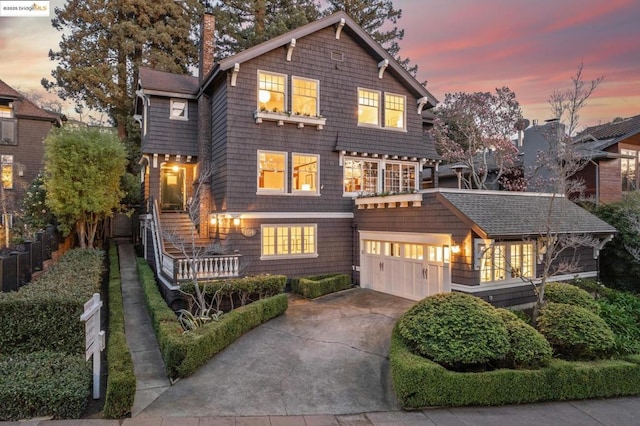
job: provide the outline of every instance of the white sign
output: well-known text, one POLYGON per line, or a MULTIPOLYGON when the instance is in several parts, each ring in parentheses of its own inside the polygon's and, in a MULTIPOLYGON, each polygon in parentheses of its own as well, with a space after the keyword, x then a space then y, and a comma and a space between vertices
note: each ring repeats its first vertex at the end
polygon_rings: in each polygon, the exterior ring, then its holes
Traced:
POLYGON ((50 17, 50 1, 34 1, 30 0, 28 1, 0 1, 0 16, 9 17, 50 17))
POLYGON ((105 335, 104 331, 100 330, 100 311, 102 304, 99 293, 95 293, 91 299, 84 304, 84 311, 80 318, 85 324, 85 356, 87 361, 93 355, 93 399, 100 399, 100 352, 105 348, 105 335))

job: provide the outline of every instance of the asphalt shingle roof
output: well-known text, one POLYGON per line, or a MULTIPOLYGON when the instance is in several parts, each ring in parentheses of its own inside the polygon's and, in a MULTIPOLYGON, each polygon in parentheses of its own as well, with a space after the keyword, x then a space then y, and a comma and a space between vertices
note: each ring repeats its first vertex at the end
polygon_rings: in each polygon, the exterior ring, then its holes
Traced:
POLYGON ((139 79, 143 88, 142 89, 193 95, 198 92, 199 86, 198 78, 190 75, 183 75, 159 71, 153 69, 141 67, 139 71, 139 79))
POLYGON ((40 108, 30 101, 17 91, 0 79, 0 98, 7 98, 13 100, 14 104, 14 113, 16 117, 45 119, 49 121, 57 121, 60 116, 56 114, 48 112, 40 108))
POLYGON ((623 119, 622 120, 586 128, 580 135, 584 135, 588 134, 600 140, 605 139, 615 138, 640 131, 640 115, 639 115, 623 119))
POLYGON ((485 238, 492 238, 513 236, 546 234, 547 222, 551 228, 551 232, 558 233, 572 233, 609 234, 617 232, 615 228, 564 197, 547 194, 517 193, 502 191, 470 191, 443 191, 438 194, 452 207, 465 216, 483 232, 485 238))

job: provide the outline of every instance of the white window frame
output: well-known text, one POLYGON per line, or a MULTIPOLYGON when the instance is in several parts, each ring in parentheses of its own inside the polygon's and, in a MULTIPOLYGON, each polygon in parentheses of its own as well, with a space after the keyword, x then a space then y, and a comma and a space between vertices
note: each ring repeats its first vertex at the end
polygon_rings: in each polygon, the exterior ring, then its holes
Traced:
POLYGON ((388 192, 399 193, 414 192, 417 188, 417 177, 419 173, 418 168, 418 164, 415 162, 393 161, 386 161, 384 165, 384 170, 383 191, 388 192), (398 179, 399 179, 399 185, 398 190, 390 190, 388 183, 388 173, 387 173, 389 165, 399 165, 400 167, 398 179), (411 188, 406 188, 404 184, 404 174, 407 169, 413 169, 414 173, 413 184, 411 188))
POLYGON ((319 80, 302 77, 296 76, 291 76, 291 110, 292 114, 301 116, 305 116, 304 113, 295 114, 299 112, 294 110, 294 101, 297 96, 304 96, 302 95, 296 95, 295 86, 295 81, 297 80, 315 83, 316 88, 315 107, 315 113, 308 116, 313 117, 318 117, 320 114, 320 103, 319 105, 320 97, 320 82, 319 80))
MULTIPOLYGON (((382 181, 384 178, 384 173, 383 162, 380 160, 376 160, 368 158, 360 157, 353 157, 349 156, 343 158, 342 166, 343 172, 343 196, 353 196, 363 194, 372 195, 381 192, 382 181), (357 191, 345 191, 346 171, 346 161, 355 161, 373 163, 377 164, 377 174, 375 188, 375 192, 365 191, 364 186, 364 177, 362 183, 361 190, 357 191)), ((362 178, 364 175, 363 169, 360 168, 362 178)))
POLYGON ((293 152, 291 156, 291 193, 295 195, 305 196, 306 195, 320 195, 320 155, 304 153, 293 152), (315 157, 316 161, 316 166, 315 181, 313 186, 315 189, 306 190, 304 189, 298 189, 294 188, 295 176, 294 178, 295 170, 295 160, 296 156, 305 157, 315 157))
POLYGON ((300 223, 298 224, 261 224, 261 255, 260 260, 300 259, 301 258, 318 258, 318 239, 317 224, 300 223), (296 246, 292 240, 292 229, 300 228, 302 232, 301 241, 304 248, 306 246, 308 237, 312 240, 313 250, 305 249, 303 248, 301 253, 292 253, 296 246), (265 254, 265 237, 267 229, 274 230, 273 235, 273 248, 266 251, 270 254, 265 254), (287 246, 286 250, 279 252, 279 247, 284 238, 282 234, 286 229, 286 234, 287 246), (309 236, 307 234, 310 229, 313 235, 309 236))
POLYGON ((288 153, 283 151, 263 150, 258 150, 256 158, 256 182, 257 194, 264 195, 282 195, 287 193, 288 183, 288 153), (282 171, 283 175, 283 186, 282 190, 260 188, 260 173, 261 169, 260 160, 260 154, 271 154, 284 155, 284 170, 282 171))
MULTIPOLYGON (((357 87, 357 104, 358 108, 357 113, 357 124, 358 126, 374 128, 381 128, 381 121, 382 99, 382 92, 375 90, 362 87, 357 87), (378 95, 377 116, 377 122, 376 124, 360 122, 360 109, 361 105, 360 98, 361 98, 360 93, 362 91, 367 91, 365 92, 375 93, 378 95)), ((368 104, 364 106, 369 106, 368 104)))
POLYGON ((389 130, 402 131, 406 132, 407 118, 407 113, 406 96, 390 92, 384 92, 384 127, 389 130), (398 97, 403 99, 402 122, 402 127, 392 126, 387 126, 387 111, 398 111, 396 110, 392 110, 388 107, 387 96, 391 96, 398 97))
POLYGON ((516 271, 521 268, 525 258, 523 252, 524 246, 530 246, 530 252, 528 255, 528 265, 530 269, 530 276, 523 277, 530 279, 536 278, 536 258, 535 254, 536 250, 535 243, 526 241, 500 241, 496 242, 492 240, 474 239, 474 269, 480 271, 480 284, 504 283, 517 281, 521 281, 520 275, 516 271), (519 263, 515 268, 512 264, 512 247, 520 245, 520 259, 519 263), (491 279, 483 280, 484 267, 490 268, 491 279), (496 264, 498 262, 498 271, 503 271, 504 277, 500 279, 496 279, 496 264), (498 254, 501 258, 496 263, 495 250, 502 250, 502 255, 498 254), (486 266, 489 261, 490 265, 486 266))
POLYGON ((284 89, 284 100, 282 106, 283 110, 274 111, 272 110, 266 110, 266 112, 285 113, 287 112, 288 102, 288 93, 289 79, 287 74, 280 73, 258 69, 256 77, 257 78, 256 93, 256 110, 261 112, 260 101, 260 96, 261 86, 261 82, 260 78, 261 74, 277 76, 285 78, 283 83, 284 89))
POLYGON ((188 100, 184 99, 172 98, 170 101, 170 119, 184 121, 188 121, 188 108, 189 104, 188 100), (178 103, 184 104, 184 115, 177 115, 173 112, 177 110, 174 105, 178 103))

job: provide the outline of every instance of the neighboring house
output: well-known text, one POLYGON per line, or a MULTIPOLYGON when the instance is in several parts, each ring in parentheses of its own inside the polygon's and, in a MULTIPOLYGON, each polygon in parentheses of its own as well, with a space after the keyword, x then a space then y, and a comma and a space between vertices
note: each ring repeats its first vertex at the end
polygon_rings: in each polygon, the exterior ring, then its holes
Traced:
POLYGON ((638 190, 640 186, 639 164, 640 158, 640 114, 633 117, 615 120, 606 124, 589 127, 576 136, 575 141, 580 144, 583 150, 590 153, 590 161, 579 175, 585 182, 587 195, 594 197, 596 201, 605 203, 619 201, 625 193, 638 190))
MULTIPOLYGON (((263 273, 284 274, 290 277, 337 272, 350 274, 359 285, 414 299, 452 289, 474 292, 481 287, 486 298, 510 283, 499 277, 481 283, 480 274, 468 260, 477 255, 474 239, 529 241, 531 227, 496 234, 437 188, 436 169, 440 159, 427 132, 433 117, 425 111, 436 105, 436 99, 344 13, 334 14, 215 63, 212 59, 213 21, 210 15, 204 17, 200 79, 141 68, 135 115, 142 128, 142 165, 147 211, 141 216, 144 253, 156 271, 166 297, 176 291, 178 283, 189 278, 189 267, 195 265, 200 279, 263 273), (184 247, 218 241, 228 252, 200 258, 196 263, 184 258, 167 235, 181 233, 184 247), (196 203, 199 218, 192 227, 185 212, 196 203), (464 244, 463 255, 451 257, 451 247, 464 244), (203 189, 198 198, 194 188, 203 189)), ((496 205, 509 206, 515 196, 498 192, 496 205)), ((590 231, 607 235, 616 230, 600 223, 590 231)), ((521 303, 521 294, 504 299, 503 304, 521 303)), ((583 270, 595 274, 594 261, 585 261, 583 270)), ((475 198, 481 193, 468 192, 468 197, 475 198)), ((504 213, 493 214, 498 220, 504 213)))
POLYGON ((0 79, 0 153, 2 172, 2 182, 7 210, 11 212, 17 210, 23 192, 43 168, 44 146, 43 141, 53 126, 59 127, 62 123, 64 116, 41 109, 0 79))

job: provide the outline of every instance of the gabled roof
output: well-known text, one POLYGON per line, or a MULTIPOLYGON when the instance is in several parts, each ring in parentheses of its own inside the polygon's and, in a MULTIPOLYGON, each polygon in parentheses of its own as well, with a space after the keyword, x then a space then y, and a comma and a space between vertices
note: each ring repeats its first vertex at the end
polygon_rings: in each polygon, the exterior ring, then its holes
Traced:
POLYGON ((428 97, 430 106, 435 106, 439 101, 423 86, 378 43, 344 12, 341 11, 310 23, 231 56, 223 59, 216 64, 211 72, 205 79, 205 88, 214 80, 219 73, 233 69, 236 63, 241 64, 290 43, 292 39, 298 39, 314 33, 330 26, 339 25, 344 22, 343 31, 348 30, 351 35, 381 61, 385 59, 389 61, 387 72, 390 70, 420 97, 428 97))
POLYGON ((611 234, 617 232, 615 228, 564 197, 560 195, 548 194, 498 191, 458 190, 448 190, 440 189, 437 196, 439 200, 460 218, 470 224, 472 228, 480 237, 492 239, 509 237, 532 236, 547 234, 547 226, 553 233, 566 234, 611 234))
POLYGON ((48 112, 40 108, 26 98, 17 91, 0 79, 0 98, 9 100, 13 102, 14 115, 19 118, 27 118, 42 119, 54 122, 59 121, 60 115, 48 112))
POLYGON ((587 128, 575 137, 574 140, 583 144, 592 146, 597 145, 597 149, 603 150, 633 136, 640 133, 640 115, 635 116, 612 122, 601 125, 593 126, 587 128))
POLYGON ((148 68, 141 67, 139 70, 139 83, 146 94, 155 94, 168 96, 177 95, 181 97, 195 98, 198 92, 199 86, 199 81, 197 77, 160 71, 148 68))

